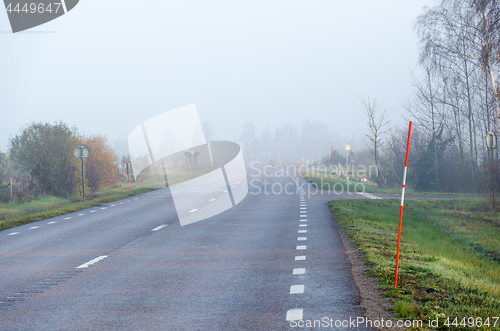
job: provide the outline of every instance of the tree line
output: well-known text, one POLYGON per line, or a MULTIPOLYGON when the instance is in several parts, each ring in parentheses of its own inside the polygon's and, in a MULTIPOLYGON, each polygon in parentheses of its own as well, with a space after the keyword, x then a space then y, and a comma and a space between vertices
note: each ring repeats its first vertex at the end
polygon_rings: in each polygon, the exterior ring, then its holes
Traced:
POLYGON ((119 186, 118 159, 104 134, 87 136, 79 132, 76 127, 71 128, 63 122, 50 123, 34 122, 22 128, 19 133, 9 139, 8 149, 7 153, 0 152, 0 189, 0 199, 5 202, 10 199, 10 189, 7 185, 14 179, 13 195, 19 201, 25 201, 33 197, 48 195, 60 197, 67 197, 71 195, 81 195, 82 190, 81 175, 81 161, 74 156, 75 147, 82 144, 87 146, 90 151, 89 157, 84 161, 85 189, 86 195, 99 190, 119 186))
MULTIPOLYGON (((416 124, 413 129, 408 176, 408 184, 418 191, 481 192, 486 188, 498 187, 498 180, 491 181, 490 172, 497 172, 498 149, 489 154, 486 144, 486 133, 491 130, 498 134, 499 103, 500 41, 500 6, 498 0, 442 0, 432 8, 427 7, 417 19, 414 26, 420 41, 419 71, 413 76, 414 94, 404 106, 407 119, 413 119, 416 124)), ((393 128, 385 138, 376 137, 371 129, 370 139, 379 141, 372 146, 379 160, 380 177, 377 181, 384 186, 394 186, 401 183, 407 128, 393 128)), ((384 117, 379 106, 364 104, 369 119, 373 114, 379 119, 384 117)), ((368 127, 376 127, 373 122, 368 127)))

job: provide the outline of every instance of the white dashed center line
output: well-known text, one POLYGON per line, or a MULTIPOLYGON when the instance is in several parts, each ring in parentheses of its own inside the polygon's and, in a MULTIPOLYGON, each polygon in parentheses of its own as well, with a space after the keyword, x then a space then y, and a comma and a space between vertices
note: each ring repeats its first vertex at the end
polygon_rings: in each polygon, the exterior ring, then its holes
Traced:
POLYGON ((39 228, 39 226, 34 226, 29 228, 30 230, 39 228))
POLYGON ((46 223, 48 224, 54 224, 58 222, 56 221, 52 221, 50 222, 46 223))
POLYGON ((307 222, 307 219, 301 219, 300 222, 307 222))
POLYGON ((102 256, 100 256, 79 266, 76 268, 87 268, 87 267, 96 263, 102 260, 108 256, 106 255, 102 256))
POLYGON ((302 241, 308 240, 307 239, 307 237, 298 237, 297 240, 302 241))
POLYGON ((293 275, 305 274, 305 268, 296 268, 294 269, 293 270, 293 275))
POLYGON ((299 227, 307 227, 307 224, 300 224, 299 227))
POLYGON ((78 214, 78 216, 84 216, 86 214, 78 214))
POLYGON ((63 218, 66 220, 71 219, 71 217, 65 217, 67 218, 63 218))
POLYGON ((300 217, 307 217, 307 215, 300 215, 300 217))
POLYGON ((89 211, 92 213, 96 212, 96 210, 91 210, 93 211, 89 211))
POLYGON ((304 285, 292 285, 290 288, 290 294, 300 294, 304 293, 304 285))
POLYGON ((199 209, 194 209, 190 211, 188 212, 191 213, 192 213, 198 210, 199 209))
POLYGON ((12 235, 15 235, 20 233, 18 232, 13 232, 6 235, 10 235, 8 236, 12 235))
POLYGON ((304 246, 297 246, 296 249, 299 250, 306 250, 307 246, 303 245, 304 246))
POLYGON ((102 209, 106 209, 106 207, 101 207, 103 208, 99 208, 102 209))
POLYGON ((306 260, 306 256, 295 256, 295 261, 299 261, 306 260))
POLYGON ((158 231, 163 228, 167 226, 167 224, 163 224, 161 225, 156 227, 151 230, 152 231, 158 231))
POLYGON ((212 198, 214 199, 208 200, 211 202, 216 200, 216 198, 212 198))
POLYGON ((298 233, 307 233, 307 230, 298 230, 298 233))

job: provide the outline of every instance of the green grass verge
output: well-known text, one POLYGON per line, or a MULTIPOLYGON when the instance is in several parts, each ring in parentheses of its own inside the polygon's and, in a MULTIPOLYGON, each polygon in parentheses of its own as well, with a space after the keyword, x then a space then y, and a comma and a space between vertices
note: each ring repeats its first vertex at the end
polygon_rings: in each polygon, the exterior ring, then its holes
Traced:
MULTIPOLYGON (((346 229, 347 234, 364 254, 366 263, 372 266, 368 273, 377 278, 382 287, 383 294, 393 299, 394 303, 393 311, 401 318, 407 319, 434 320, 438 318, 443 330, 452 329, 471 329, 459 325, 464 317, 480 318, 484 321, 489 318, 490 328, 483 326, 484 329, 491 329, 494 322, 493 317, 500 317, 500 214, 488 212, 484 206, 486 201, 477 199, 461 200, 433 201, 425 199, 406 201, 403 220, 398 288, 394 290, 394 275, 399 212, 399 200, 393 200, 351 200, 331 201, 329 205, 335 219, 339 225, 346 229), (456 317, 458 326, 448 326, 442 325, 448 317, 451 324, 456 317)), ((500 320, 496 325, 496 329, 500 329, 500 320)))
MULTIPOLYGON (((127 185, 121 185, 120 187, 99 191, 92 194, 92 196, 86 199, 85 203, 81 201, 81 196, 70 196, 67 198, 61 198, 49 196, 44 196, 25 203, 21 203, 11 202, 7 204, 0 204, 0 231, 37 221, 62 215, 90 207, 122 199, 129 196, 127 185)), ((131 189, 130 196, 147 192, 153 190, 149 188, 137 187, 131 184, 131 189)))

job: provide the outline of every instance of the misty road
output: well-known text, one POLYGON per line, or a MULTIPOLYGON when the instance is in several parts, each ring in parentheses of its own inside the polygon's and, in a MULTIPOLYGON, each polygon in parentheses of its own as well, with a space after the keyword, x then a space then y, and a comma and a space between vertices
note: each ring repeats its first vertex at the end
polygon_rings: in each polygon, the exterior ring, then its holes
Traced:
POLYGON ((290 319, 312 320, 327 317, 333 321, 364 316, 358 304, 358 291, 353 281, 343 246, 326 203, 332 196, 308 196, 304 194, 264 194, 264 180, 275 188, 297 181, 302 187, 300 192, 307 192, 305 179, 277 175, 279 171, 274 167, 271 175, 249 176, 249 193, 243 201, 230 210, 206 220, 180 227, 168 188, 155 191, 0 232, 0 330, 270 330, 290 330, 290 319))

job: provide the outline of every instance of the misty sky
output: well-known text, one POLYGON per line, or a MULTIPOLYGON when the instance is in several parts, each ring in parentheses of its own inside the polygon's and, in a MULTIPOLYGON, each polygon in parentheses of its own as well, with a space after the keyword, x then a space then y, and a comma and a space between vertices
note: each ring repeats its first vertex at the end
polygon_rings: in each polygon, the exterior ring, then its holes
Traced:
POLYGON ((0 150, 6 152, 9 136, 18 132, 21 126, 33 121, 62 121, 86 134, 104 133, 114 145, 126 141, 129 132, 140 123, 162 112, 195 102, 202 121, 209 121, 213 130, 213 139, 238 141, 245 121, 254 122, 259 134, 268 125, 271 130, 286 123, 299 127, 305 119, 325 121, 343 144, 357 139, 359 145, 366 131, 366 119, 357 96, 364 97, 368 94, 388 110, 392 124, 404 124, 401 103, 411 96, 410 73, 415 70, 418 56, 417 39, 412 27, 416 17, 425 5, 432 7, 434 0, 289 1, 224 1, 82 0, 72 11, 58 19, 22 33, 12 34, 6 12, 0 10, 0 111, 1 117, 0 150))

